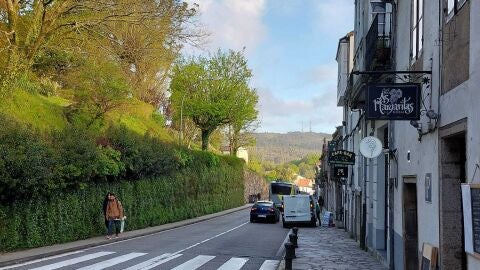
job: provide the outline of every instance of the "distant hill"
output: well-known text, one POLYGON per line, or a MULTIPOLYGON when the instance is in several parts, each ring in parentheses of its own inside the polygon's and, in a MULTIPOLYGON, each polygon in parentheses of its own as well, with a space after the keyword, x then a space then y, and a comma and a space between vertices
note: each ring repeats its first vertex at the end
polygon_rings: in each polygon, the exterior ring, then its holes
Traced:
POLYGON ((322 150, 323 140, 325 138, 330 139, 331 135, 323 133, 307 132, 290 132, 285 134, 279 133, 257 133, 253 134, 256 139, 256 147, 252 147, 249 149, 252 155, 263 161, 270 161, 276 164, 280 164, 289 162, 293 160, 297 160, 301 159, 307 155, 312 153, 321 154, 322 150))

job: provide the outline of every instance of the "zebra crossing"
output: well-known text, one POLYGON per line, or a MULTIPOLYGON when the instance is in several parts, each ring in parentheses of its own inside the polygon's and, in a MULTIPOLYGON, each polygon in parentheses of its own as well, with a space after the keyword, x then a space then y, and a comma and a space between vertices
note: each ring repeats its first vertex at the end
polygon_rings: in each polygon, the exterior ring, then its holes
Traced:
MULTIPOLYGON (((5 270, 9 269, 16 270, 42 270, 65 269, 90 270, 113 269, 136 270, 161 269, 180 270, 194 270, 198 269, 219 270, 237 270, 244 269, 252 258, 240 257, 235 257, 227 258, 208 255, 197 255, 193 257, 178 253, 167 253, 156 256, 140 252, 134 252, 123 254, 117 252, 103 251, 89 253, 82 251, 59 255, 15 265, 0 268, 0 270, 5 270), (218 268, 218 260, 222 260, 220 265, 218 268), (216 259, 217 263, 211 263, 216 259)), ((270 270, 278 269, 279 260, 260 260, 256 259, 255 264, 251 262, 247 269, 270 270)))

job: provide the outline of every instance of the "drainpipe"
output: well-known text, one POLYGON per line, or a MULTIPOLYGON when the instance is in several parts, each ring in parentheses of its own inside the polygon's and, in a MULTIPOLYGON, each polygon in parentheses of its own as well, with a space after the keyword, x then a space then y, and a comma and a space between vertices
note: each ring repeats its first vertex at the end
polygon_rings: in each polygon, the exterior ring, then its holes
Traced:
MULTIPOLYGON (((366 158, 363 157, 363 186, 362 193, 363 197, 362 204, 362 216, 363 216, 360 235, 360 247, 365 250, 367 250, 366 237, 367 212, 367 206, 366 208, 367 198, 366 186, 367 178, 367 165, 366 158)), ((366 119, 364 119, 364 130, 362 135, 366 135, 368 123, 366 119)), ((366 136, 362 136, 363 138, 366 136)))
MULTIPOLYGON (((443 63, 443 27, 442 29, 443 23, 443 6, 442 4, 443 0, 439 0, 438 3, 439 7, 438 8, 438 25, 439 29, 438 38, 439 45, 438 50, 438 57, 439 61, 438 68, 438 82, 437 105, 437 110, 438 114, 441 114, 440 107, 440 98, 443 85, 442 69, 443 63)), ((440 236, 440 232, 442 231, 441 225, 442 226, 440 211, 441 211, 440 206, 441 208, 440 196, 438 196, 438 210, 437 215, 438 213, 439 235, 439 245, 443 244, 440 236)), ((442 259, 442 254, 439 249, 438 256, 438 264, 441 268, 442 259)), ((440 141, 441 141, 439 132, 437 132, 437 148, 440 149, 440 141)), ((442 180, 441 179, 441 171, 440 166, 437 171, 438 175, 438 179, 442 180)), ((440 194, 440 185, 438 188, 438 194, 440 194)), ((432 73, 432 84, 433 82, 433 71, 432 73)), ((440 122, 440 119, 436 120, 440 122)), ((433 86, 431 89, 433 90, 433 86)), ((440 158, 440 156, 437 157, 440 158)))
MULTIPOLYGON (((392 168, 391 157, 396 154, 392 152, 395 141, 395 127, 393 121, 389 120, 388 127, 388 146, 389 152, 387 157, 388 159, 388 179, 386 179, 388 186, 388 216, 389 220, 388 225, 389 226, 388 231, 389 239, 388 244, 389 260, 388 262, 390 270, 395 270, 395 262, 394 231, 394 202, 395 204, 394 195, 395 183, 390 181, 391 177, 392 168)), ((396 17, 397 13, 397 7, 396 2, 392 2, 392 15, 391 22, 393 26, 391 29, 391 46, 393 49, 394 47, 392 57, 393 58, 392 65, 396 71, 397 68, 396 63, 396 37, 397 21, 396 17)), ((398 175, 394 176, 398 178, 398 175)), ((397 170, 398 173, 398 167, 397 170)))

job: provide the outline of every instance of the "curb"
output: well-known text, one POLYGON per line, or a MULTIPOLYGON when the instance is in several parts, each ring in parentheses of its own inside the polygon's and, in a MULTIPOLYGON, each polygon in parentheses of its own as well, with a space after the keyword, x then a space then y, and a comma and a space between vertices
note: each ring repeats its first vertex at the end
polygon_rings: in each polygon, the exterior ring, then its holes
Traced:
MULTIPOLYGON (((278 266, 277 266, 276 270, 285 270, 285 258, 284 260, 285 255, 285 251, 284 244, 288 242, 289 240, 289 235, 288 233, 282 244, 279 250, 282 254, 281 256, 282 258, 278 266)), ((289 231, 290 233, 290 230, 289 231)))
POLYGON ((106 244, 123 241, 157 233, 181 227, 208 220, 252 207, 250 203, 242 206, 195 218, 161 225, 154 227, 150 227, 133 231, 126 231, 123 235, 116 239, 107 240, 104 236, 95 237, 68 243, 58 244, 51 246, 42 247, 3 254, 4 255, 0 255, 0 267, 8 266, 34 260, 80 250, 100 246, 106 244))

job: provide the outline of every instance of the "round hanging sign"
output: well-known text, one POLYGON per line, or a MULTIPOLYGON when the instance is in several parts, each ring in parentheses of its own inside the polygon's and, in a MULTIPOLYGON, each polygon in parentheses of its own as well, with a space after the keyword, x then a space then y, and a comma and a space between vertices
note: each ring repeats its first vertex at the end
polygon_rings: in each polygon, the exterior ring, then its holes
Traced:
POLYGON ((381 154, 382 152, 382 145, 381 141, 377 138, 373 136, 369 136, 362 139, 359 146, 361 154, 365 157, 368 158, 375 158, 381 154))

